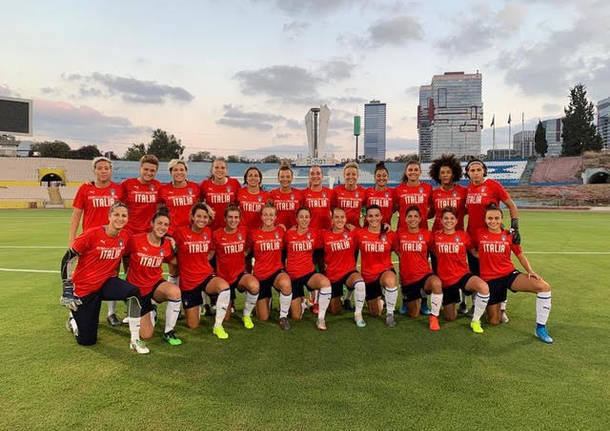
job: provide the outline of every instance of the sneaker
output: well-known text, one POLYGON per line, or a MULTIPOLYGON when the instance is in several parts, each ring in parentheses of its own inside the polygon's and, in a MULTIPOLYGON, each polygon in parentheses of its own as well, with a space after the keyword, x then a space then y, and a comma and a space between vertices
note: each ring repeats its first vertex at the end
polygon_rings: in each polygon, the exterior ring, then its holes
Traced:
POLYGON ((501 317, 500 321, 502 322, 500 323, 508 323, 509 321, 510 320, 505 311, 502 311, 501 317))
POLYGON ((427 301, 422 300, 421 302, 420 313, 421 315, 425 315, 427 316, 431 315, 431 312, 428 306, 428 305, 427 301))
POLYGON ((173 346, 177 346, 182 344, 182 340, 176 337, 175 333, 172 329, 171 331, 165 333, 162 338, 168 343, 173 346))
POLYGON ((291 326, 287 318, 285 317, 281 317, 279 320, 279 324, 282 330, 289 330, 291 326))
POLYGON ((548 344, 552 344, 554 340, 552 339, 554 338, 550 337, 547 331, 546 326, 540 326, 536 328, 535 335, 538 338, 543 342, 548 344))
POLYGON ((73 317, 71 315, 67 320, 65 326, 68 332, 72 333, 75 336, 73 337, 78 337, 78 328, 73 317), (74 321, 74 326, 73 324, 74 321))
POLYGON ((343 309, 348 311, 352 311, 355 309, 353 305, 352 305, 350 300, 349 299, 345 299, 343 302, 343 309))
POLYGON ((139 354, 146 354, 150 353, 150 351, 142 340, 138 339, 130 342, 130 349, 133 350, 139 354))
POLYGON ((107 316, 107 319, 106 319, 109 324, 114 327, 119 326, 122 324, 122 321, 118 319, 117 315, 113 313, 113 314, 107 316))
POLYGON ((318 330, 322 331, 326 331, 327 329, 324 319, 317 319, 316 326, 318 330))
POLYGON ((243 316, 242 319, 244 326, 246 329, 250 329, 254 328, 254 324, 252 319, 251 316, 243 316))
POLYGON ((390 328, 394 328, 396 325, 396 321, 393 314, 390 314, 386 316, 386 326, 390 328))
POLYGON ((354 318, 355 322, 357 327, 362 328, 364 328, 366 325, 365 321, 363 319, 362 315, 355 315, 354 318))
POLYGON ((438 321, 438 317, 433 315, 430 315, 429 318, 429 329, 433 331, 439 331, 440 329, 440 325, 438 321))
POLYGON ((475 333, 483 333, 484 331, 481 325, 480 321, 471 321, 470 326, 475 333))
POLYGON ((401 315, 405 315, 407 312, 407 303, 403 301, 403 302, 399 310, 399 312, 401 315))
POLYGON ((229 336, 224 329, 222 325, 218 325, 213 327, 213 334, 217 336, 220 339, 227 339, 230 337, 229 336))
POLYGON ((461 302, 459 305, 458 309, 458 313, 461 314, 467 314, 468 310, 467 306, 465 302, 461 302))

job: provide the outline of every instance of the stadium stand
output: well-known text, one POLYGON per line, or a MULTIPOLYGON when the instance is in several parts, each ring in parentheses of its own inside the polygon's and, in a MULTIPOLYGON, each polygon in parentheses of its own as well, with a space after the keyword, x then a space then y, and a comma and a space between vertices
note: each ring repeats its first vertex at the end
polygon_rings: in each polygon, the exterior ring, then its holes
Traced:
POLYGON ((549 157, 537 163, 534 169, 530 183, 532 185, 564 185, 581 184, 580 172, 583 170, 583 157, 549 157))

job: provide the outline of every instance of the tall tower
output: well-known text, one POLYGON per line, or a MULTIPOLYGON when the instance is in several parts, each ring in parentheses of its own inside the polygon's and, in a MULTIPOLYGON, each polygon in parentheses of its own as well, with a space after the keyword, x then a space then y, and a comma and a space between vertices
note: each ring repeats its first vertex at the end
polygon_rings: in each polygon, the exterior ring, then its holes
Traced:
POLYGON ((597 125, 598 131, 602 137, 603 145, 603 149, 607 150, 610 149, 610 97, 599 101, 597 106, 598 114, 598 120, 597 125))
POLYGON ((328 128, 330 116, 330 110, 327 105, 323 105, 319 108, 311 108, 307 113, 305 117, 305 123, 308 143, 309 157, 314 158, 322 157, 325 153, 328 128))
POLYGON ((431 126, 434 115, 434 100, 432 97, 432 85, 421 85, 419 92, 419 102, 417 114, 417 126, 419 138, 418 141, 418 150, 420 161, 431 161, 432 141, 432 130, 431 126))
POLYGON ((371 100, 369 104, 365 104, 364 115, 364 157, 377 160, 385 160, 386 152, 386 104, 382 103, 378 100, 371 100))

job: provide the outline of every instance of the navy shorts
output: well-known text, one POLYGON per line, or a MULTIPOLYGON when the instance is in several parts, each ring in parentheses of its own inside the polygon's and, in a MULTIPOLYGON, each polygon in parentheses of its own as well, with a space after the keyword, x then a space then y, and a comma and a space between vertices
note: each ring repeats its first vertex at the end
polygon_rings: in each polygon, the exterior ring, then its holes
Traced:
POLYGON ((383 296, 383 291, 380 280, 382 274, 387 271, 390 271, 396 274, 395 270, 393 268, 389 268, 381 272, 376 280, 370 283, 366 283, 366 294, 365 299, 368 301, 383 296))
POLYGON ((271 288, 272 288, 276 278, 280 273, 285 273, 285 269, 279 269, 271 275, 271 276, 264 280, 259 281, 260 286, 258 300, 272 297, 272 292, 271 288))
POLYGON ((429 273, 417 281, 413 283, 406 285, 401 286, 402 295, 406 300, 408 302, 414 301, 422 298, 421 294, 421 290, 424 289, 425 284, 428 278, 435 274, 429 273))
POLYGON ((182 301, 183 307, 185 310, 193 307, 200 306, 203 304, 202 294, 210 281, 217 276, 214 274, 210 274, 204 281, 194 288, 190 290, 181 292, 182 301))
POLYGON ((467 252, 467 259, 470 272, 475 275, 479 276, 480 274, 480 266, 479 259, 472 254, 468 251, 467 252))
POLYGON ((474 277, 476 275, 469 273, 463 276, 459 281, 452 285, 447 287, 443 287, 443 305, 458 303, 461 301, 460 294, 460 290, 466 295, 471 295, 472 293, 466 290, 465 287, 470 278, 474 277))
MULTIPOLYGON (((358 271, 354 269, 348 272, 342 277, 337 281, 331 283, 332 291, 331 298, 335 298, 340 297, 343 295, 343 290, 344 284, 347 288, 346 283, 347 281, 351 275, 358 272, 358 271)), ((349 287, 348 289, 353 290, 353 286, 351 289, 349 287)))
POLYGON ((292 293, 292 299, 303 297, 305 296, 304 289, 305 291, 305 287, 310 291, 313 289, 308 286, 308 283, 312 276, 318 273, 314 271, 296 279, 291 279, 292 293))
POLYGON ((230 300, 233 301, 236 299, 236 290, 237 290, 243 293, 244 289, 239 288, 239 283, 242 277, 245 275, 249 274, 248 272, 244 271, 240 273, 234 282, 230 284, 230 300))
POLYGON ((505 301, 507 298, 507 289, 515 292, 511 287, 514 281, 521 272, 517 270, 512 271, 512 272, 505 276, 487 281, 489 287, 490 295, 488 305, 493 305, 505 301))
POLYGON ((165 279, 159 279, 154 285, 152 290, 146 295, 142 297, 140 301, 141 309, 141 317, 156 309, 156 306, 152 304, 153 297, 156 290, 160 284, 166 281, 165 279))

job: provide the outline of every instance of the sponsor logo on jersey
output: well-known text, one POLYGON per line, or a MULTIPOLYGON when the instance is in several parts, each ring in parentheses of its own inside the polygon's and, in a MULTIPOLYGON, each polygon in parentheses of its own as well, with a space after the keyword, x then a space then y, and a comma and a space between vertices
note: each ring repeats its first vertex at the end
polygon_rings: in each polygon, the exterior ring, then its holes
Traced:
POLYGON ((423 187, 419 187, 419 193, 423 193, 423 187))
POLYGON ((242 239, 242 235, 243 234, 239 233, 237 235, 238 240, 241 241, 242 239))
POLYGON ((115 195, 115 190, 114 189, 110 189, 110 195, 113 196, 115 195))
POLYGON ((119 245, 119 247, 123 248, 124 244, 124 243, 123 239, 119 239, 118 243, 119 245))
POLYGON ((418 235, 418 240, 421 241, 423 240, 423 235, 421 234, 418 235))
POLYGON ((257 198, 260 203, 262 200, 262 196, 259 195, 257 198))
POLYGON ((279 239, 279 234, 277 231, 275 233, 274 231, 274 235, 276 239, 279 239))
POLYGON ((151 191, 154 191, 155 189, 153 184, 152 183, 149 187, 151 191))

